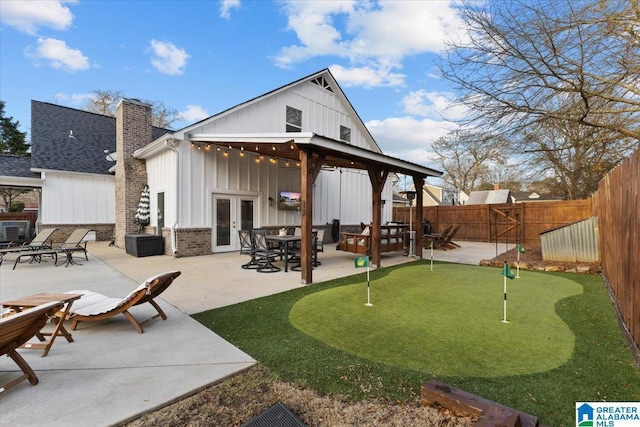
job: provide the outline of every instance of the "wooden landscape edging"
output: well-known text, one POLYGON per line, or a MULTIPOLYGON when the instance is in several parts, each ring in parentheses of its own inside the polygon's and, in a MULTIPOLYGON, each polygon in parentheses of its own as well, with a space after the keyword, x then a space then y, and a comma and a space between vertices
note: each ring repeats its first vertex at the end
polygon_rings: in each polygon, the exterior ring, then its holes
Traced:
POLYGON ((421 402, 423 406, 438 406, 449 410, 458 415, 477 418, 474 427, 539 427, 539 422, 537 417, 508 407, 456 388, 435 380, 430 380, 421 386, 421 402))

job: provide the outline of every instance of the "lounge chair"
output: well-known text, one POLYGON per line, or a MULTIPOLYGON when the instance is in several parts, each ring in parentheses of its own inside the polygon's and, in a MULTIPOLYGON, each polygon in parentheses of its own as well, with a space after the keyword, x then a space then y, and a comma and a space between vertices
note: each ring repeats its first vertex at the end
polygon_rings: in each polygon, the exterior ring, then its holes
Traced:
POLYGON ((0 355, 6 355, 12 359, 16 363, 23 373, 21 376, 6 383, 0 387, 0 394, 17 385, 24 380, 28 379, 32 386, 38 384, 38 378, 27 362, 15 350, 38 334, 52 316, 64 307, 62 302, 52 302, 35 307, 0 319, 0 355))
POLYGON ((165 321, 167 316, 154 300, 159 295, 180 275, 181 271, 169 271, 149 278, 139 286, 123 298, 112 298, 99 293, 86 290, 79 290, 67 292, 75 294, 83 294, 82 298, 74 303, 68 316, 72 321, 71 329, 75 330, 79 322, 89 322, 105 320, 120 314, 124 315, 134 327, 138 333, 143 333, 143 326, 160 316, 165 321), (129 311, 130 307, 148 302, 155 308, 158 314, 139 323, 129 311))
POLYGON ((44 255, 50 255, 54 257, 57 266, 57 254, 60 252, 64 252, 66 259, 65 268, 70 264, 78 264, 72 259, 73 252, 79 251, 83 252, 87 261, 88 261, 88 257, 86 249, 86 241, 84 241, 85 237, 92 230, 88 229, 75 229, 66 240, 57 247, 53 248, 32 250, 22 251, 16 254, 17 256, 13 268, 14 269, 23 257, 30 257, 32 261, 33 259, 39 260, 44 255))
POLYGON ((443 242, 447 239, 453 228, 453 226, 449 226, 440 234, 435 233, 424 236, 424 247, 429 248, 431 243, 433 243, 433 249, 441 249, 446 250, 448 246, 443 246, 443 242))
POLYGON ((29 243, 25 243, 22 247, 23 250, 30 250, 32 251, 52 248, 52 236, 59 228, 43 228, 29 243))

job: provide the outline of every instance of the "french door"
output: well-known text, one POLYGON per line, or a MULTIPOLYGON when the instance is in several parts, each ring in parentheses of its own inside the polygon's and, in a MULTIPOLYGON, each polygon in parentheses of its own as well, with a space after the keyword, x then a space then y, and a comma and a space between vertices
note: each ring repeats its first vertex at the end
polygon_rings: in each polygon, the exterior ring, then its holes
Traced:
POLYGON ((227 252, 240 250, 240 244, 238 236, 238 230, 248 230, 254 227, 254 218, 256 218, 257 200, 257 196, 252 196, 224 194, 213 194, 213 209, 212 252, 227 252))

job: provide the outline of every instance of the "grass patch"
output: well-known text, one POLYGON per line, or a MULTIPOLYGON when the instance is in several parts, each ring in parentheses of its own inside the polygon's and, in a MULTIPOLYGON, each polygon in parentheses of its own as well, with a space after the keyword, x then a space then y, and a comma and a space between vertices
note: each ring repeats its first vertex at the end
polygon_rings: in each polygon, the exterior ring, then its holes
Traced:
MULTIPOLYGON (((329 290, 359 286, 367 280, 363 273, 255 300, 194 315, 196 319, 261 362, 283 380, 295 382, 323 393, 342 394, 356 399, 381 398, 391 401, 417 401, 421 384, 433 378, 501 403, 538 416, 543 424, 554 426, 574 426, 575 401, 640 401, 640 376, 617 325, 611 304, 601 278, 597 276, 550 273, 521 272, 521 281, 533 278, 541 284, 557 279, 570 280, 582 287, 582 293, 566 290, 569 296, 558 300, 559 296, 552 297, 542 306, 547 308, 553 299, 555 312, 573 335, 573 350, 569 359, 559 366, 537 372, 542 367, 524 374, 484 375, 447 374, 431 368, 386 363, 337 348, 294 327, 288 318, 295 305, 306 297, 329 290)), ((372 284, 398 274, 427 279, 430 273, 428 262, 419 261, 410 264, 377 270, 371 273, 372 284)), ((482 267, 466 267, 470 276, 467 281, 486 273, 501 280, 498 269, 482 267)), ((509 281, 509 300, 516 316, 516 281, 509 281)), ((455 313, 455 302, 444 298, 440 303, 448 307, 444 313, 455 313)), ((382 294, 372 293, 373 309, 382 306, 382 294)), ((436 263, 438 269, 457 271, 458 264, 436 263)), ((525 302, 532 307, 538 305, 536 300, 525 302)), ((365 303, 359 295, 357 305, 365 303)), ((516 319, 511 317, 512 323, 504 326, 513 326, 516 319)), ((502 318, 500 305, 497 320, 502 318)), ((481 353, 482 349, 466 351, 481 353)), ((456 331, 455 324, 449 330, 456 331)))
POLYGON ((561 277, 530 275, 508 282, 509 292, 508 323, 503 323, 503 278, 496 270, 465 265, 449 265, 424 275, 417 275, 414 268, 397 269, 371 283, 371 291, 376 302, 372 307, 366 307, 366 282, 316 292, 297 301, 290 311, 289 319, 295 327, 329 345, 367 359, 440 375, 490 377, 547 371, 563 364, 571 357, 574 347, 574 337, 569 328, 555 312, 555 305, 559 300, 582 292, 582 287, 575 282, 561 277))

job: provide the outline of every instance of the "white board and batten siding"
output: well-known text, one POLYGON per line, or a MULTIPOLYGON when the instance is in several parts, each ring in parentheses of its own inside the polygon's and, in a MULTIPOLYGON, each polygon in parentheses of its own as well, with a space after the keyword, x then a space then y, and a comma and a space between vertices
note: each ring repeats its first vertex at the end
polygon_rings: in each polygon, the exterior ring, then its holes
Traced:
MULTIPOLYGON (((190 144, 184 134, 176 133, 176 137, 184 139, 179 147, 181 160, 179 201, 181 227, 211 227, 213 194, 238 194, 258 197, 257 225, 295 225, 300 223, 300 214, 294 211, 278 211, 277 203, 269 207, 268 198, 278 199, 279 191, 300 191, 300 170, 292 161, 288 165, 280 158, 275 163, 265 156, 260 162, 256 162, 256 155, 251 153, 251 146, 246 146, 244 156, 237 150, 228 150, 190 144)), ((267 133, 281 134, 286 131, 286 106, 292 107, 302 111, 302 132, 311 132, 338 140, 340 136, 340 125, 351 129, 351 144, 378 152, 378 148, 373 144, 358 118, 354 120, 337 95, 309 82, 304 82, 285 90, 257 100, 203 122, 201 126, 189 129, 189 133, 193 135, 267 133)), ((328 224, 334 219, 340 219, 342 223, 371 222, 371 186, 367 172, 354 170, 321 171, 314 185, 313 224, 328 224)), ((391 203, 384 207, 383 220, 391 220, 391 203)), ((383 192, 383 198, 391 201, 391 184, 383 192)))
POLYGON ((176 153, 169 151, 165 151, 160 154, 146 160, 147 176, 147 183, 150 193, 150 223, 155 226, 158 224, 157 218, 158 208, 158 193, 164 193, 164 201, 165 205, 164 214, 165 215, 164 222, 165 227, 171 227, 176 221, 176 157, 176 153))
POLYGON ((84 174, 62 173, 47 171, 42 174, 46 176, 42 190, 42 209, 40 221, 46 224, 92 224, 115 223, 115 185, 113 176, 84 174))

